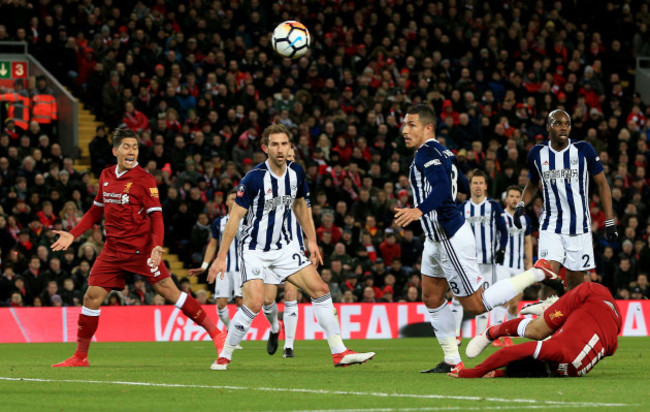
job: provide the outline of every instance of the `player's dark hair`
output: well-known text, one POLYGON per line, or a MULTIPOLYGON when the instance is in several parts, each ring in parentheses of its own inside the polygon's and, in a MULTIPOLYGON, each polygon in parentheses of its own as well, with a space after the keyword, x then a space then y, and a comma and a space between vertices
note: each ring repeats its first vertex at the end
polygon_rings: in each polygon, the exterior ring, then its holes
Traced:
POLYGON ((522 194, 522 190, 519 186, 515 185, 511 185, 506 188, 506 195, 512 190, 518 191, 520 194, 520 195, 522 194))
POLYGON ((434 109, 430 105, 426 104, 418 104, 411 106, 407 109, 406 114, 415 114, 419 115, 419 121, 425 126, 430 124, 435 127, 437 121, 437 117, 434 109))
POLYGON ((550 371, 546 362, 535 359, 532 357, 526 357, 526 358, 511 362, 506 366, 505 371, 506 377, 527 378, 550 377, 551 375, 550 371))
POLYGON ((133 131, 129 129, 123 128, 118 128, 114 130, 113 139, 113 146, 114 148, 118 148, 121 144, 124 139, 129 138, 133 138, 137 140, 137 134, 133 131))
POLYGON ((482 170, 477 168, 477 169, 472 170, 472 175, 470 179, 470 184, 474 177, 483 177, 486 183, 487 183, 487 174, 482 170))
POLYGON ((268 146, 269 140, 271 134, 285 134, 289 139, 290 144, 291 142, 291 132, 287 127, 282 124, 273 124, 265 128, 262 134, 262 139, 261 143, 268 146))

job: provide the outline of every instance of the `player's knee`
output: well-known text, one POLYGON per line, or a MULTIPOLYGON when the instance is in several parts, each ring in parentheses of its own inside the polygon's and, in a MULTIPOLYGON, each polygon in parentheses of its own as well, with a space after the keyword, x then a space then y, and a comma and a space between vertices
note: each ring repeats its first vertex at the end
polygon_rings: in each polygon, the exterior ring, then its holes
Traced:
POLYGON ((481 298, 475 296, 469 299, 462 299, 461 303, 465 312, 474 316, 480 315, 486 312, 486 309, 481 298))
POLYGON ((424 303, 427 308, 438 308, 444 303, 445 299, 443 296, 437 296, 439 295, 423 292, 422 299, 424 303))
POLYGON ((262 311, 262 304, 260 303, 250 303, 245 306, 249 309, 249 310, 256 314, 262 311))
POLYGON ((312 298, 317 298, 325 295, 330 293, 329 286, 324 282, 322 282, 316 286, 312 291, 312 298))

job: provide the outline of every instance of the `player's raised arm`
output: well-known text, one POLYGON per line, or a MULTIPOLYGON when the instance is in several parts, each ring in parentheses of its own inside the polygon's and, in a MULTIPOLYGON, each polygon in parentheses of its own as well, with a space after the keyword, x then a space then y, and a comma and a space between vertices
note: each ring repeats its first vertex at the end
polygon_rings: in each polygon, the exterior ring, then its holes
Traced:
POLYGON ((212 284, 219 274, 223 280, 226 269, 226 262, 228 251, 232 242, 236 235, 241 221, 248 211, 248 210, 235 202, 229 215, 229 219, 226 225, 217 257, 210 268, 207 279, 208 283, 212 284))

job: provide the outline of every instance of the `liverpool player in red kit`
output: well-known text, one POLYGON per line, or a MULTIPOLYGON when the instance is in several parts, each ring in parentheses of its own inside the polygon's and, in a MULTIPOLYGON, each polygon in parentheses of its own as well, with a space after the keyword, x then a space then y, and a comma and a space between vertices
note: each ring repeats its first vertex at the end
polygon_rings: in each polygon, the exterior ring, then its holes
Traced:
POLYGON ((60 238, 51 246, 53 251, 66 250, 74 240, 105 216, 106 242, 92 268, 88 281, 89 286, 86 292, 78 324, 77 350, 73 356, 65 361, 51 366, 56 367, 89 366, 87 356, 89 345, 98 325, 100 306, 110 291, 124 289, 126 273, 134 273, 146 277, 152 287, 168 301, 173 302, 188 317, 206 329, 220 353, 225 337, 193 297, 179 290, 170 278, 169 271, 161 260, 163 250, 164 224, 157 186, 154 178, 138 165, 138 143, 135 133, 126 129, 116 129, 113 138, 113 153, 117 159, 117 165, 104 169, 99 179, 99 189, 91 208, 71 231, 54 231, 60 238))
POLYGON ((499 350, 476 367, 464 369, 449 376, 464 378, 496 377, 583 376, 589 372, 598 361, 604 357, 613 355, 617 348, 617 337, 621 329, 621 321, 620 312, 608 288, 596 283, 582 283, 563 296, 544 311, 542 316, 535 319, 518 318, 490 327, 469 342, 466 352, 469 357, 475 357, 494 340, 504 336, 518 336, 536 340, 538 342, 528 342, 499 350), (552 337, 544 341, 548 336, 552 337))

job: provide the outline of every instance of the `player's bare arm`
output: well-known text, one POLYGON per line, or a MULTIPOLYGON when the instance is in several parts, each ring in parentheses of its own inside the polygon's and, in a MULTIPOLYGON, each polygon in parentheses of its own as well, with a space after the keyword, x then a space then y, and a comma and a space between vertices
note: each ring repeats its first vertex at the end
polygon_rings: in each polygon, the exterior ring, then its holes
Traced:
POLYGON ((74 235, 66 231, 58 230, 52 231, 60 237, 51 245, 51 249, 54 251, 68 250, 66 249, 71 245, 74 240, 74 235))
MULTIPOLYGON (((218 239, 211 238, 206 248, 205 254, 203 258, 203 263, 209 265, 213 258, 217 250, 218 243, 218 239)), ((188 275, 193 276, 202 274, 208 267, 203 265, 198 268, 193 268, 188 270, 188 275)))
POLYGON ((296 198, 293 204, 293 210, 299 223, 307 237, 308 250, 310 254, 309 258, 313 265, 317 267, 320 264, 324 264, 318 247, 316 237, 316 232, 314 223, 310 208, 308 207, 304 198, 296 198))
POLYGON ((207 280, 211 285, 219 274, 222 280, 226 270, 226 261, 228 250, 237 233, 241 221, 248 211, 246 208, 242 207, 235 203, 229 215, 229 219, 226 225, 217 257, 214 262, 210 267, 207 280))

